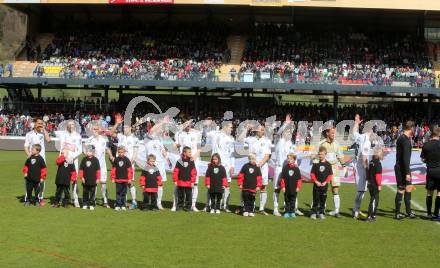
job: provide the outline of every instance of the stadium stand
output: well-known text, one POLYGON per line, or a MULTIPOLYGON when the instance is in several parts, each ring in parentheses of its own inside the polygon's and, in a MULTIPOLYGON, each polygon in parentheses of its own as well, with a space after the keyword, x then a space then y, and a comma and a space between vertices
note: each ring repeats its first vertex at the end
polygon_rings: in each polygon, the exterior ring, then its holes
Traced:
POLYGON ((51 44, 44 49, 43 56, 43 61, 34 72, 35 76, 74 78, 96 78, 115 77, 123 79, 168 79, 175 80, 198 79, 219 80, 219 75, 221 63, 229 59, 229 54, 226 42, 227 32, 222 28, 211 26, 196 26, 188 25, 172 31, 157 27, 134 33, 90 33, 57 35, 51 44))
POLYGON ((43 62, 33 70, 33 76, 73 78, 104 78, 174 80, 245 81, 244 74, 251 74, 253 81, 267 81, 287 83, 321 83, 332 84, 428 87, 435 86, 435 72, 424 42, 417 39, 409 34, 399 33, 329 32, 323 33, 296 29, 291 24, 256 23, 249 37, 242 35, 228 35, 227 30, 212 31, 216 27, 204 27, 184 26, 171 30, 167 28, 149 29, 143 32, 111 34, 99 33, 66 34, 58 35, 43 51, 43 62))
POLYGON ((299 30, 288 24, 256 23, 254 27, 252 35, 248 40, 244 53, 240 73, 251 72, 255 74, 257 80, 268 80, 276 82, 320 83, 359 84, 381 85, 420 86, 430 87, 434 86, 435 76, 432 69, 432 64, 425 52, 425 43, 408 34, 398 33, 375 33, 371 34, 360 32, 315 32, 307 30, 299 30))
MULTIPOLYGON (((31 129, 32 118, 37 116, 43 118, 51 132, 56 131, 58 124, 64 120, 73 119, 80 123, 83 128, 83 135, 85 135, 85 126, 92 120, 102 120, 109 124, 113 124, 113 118, 116 113, 121 113, 126 105, 125 100, 113 101, 106 106, 103 99, 98 99, 85 101, 78 99, 60 99, 50 98, 32 101, 32 110, 23 113, 21 108, 17 107, 5 97, 2 101, 0 112, 0 135, 8 135, 21 136, 31 129)), ((244 111, 240 110, 234 102, 225 102, 218 105, 211 105, 212 99, 208 98, 201 99, 200 108, 196 115, 193 102, 182 101, 182 97, 174 97, 161 98, 156 103, 161 107, 177 107, 181 112, 177 118, 178 123, 184 122, 186 118, 192 118, 196 120, 211 118, 220 126, 224 111, 231 110, 234 114, 234 124, 236 128, 242 120, 252 119, 262 122, 269 116, 276 115, 277 119, 282 121, 287 113, 292 114, 295 121, 308 121, 310 125, 314 121, 324 121, 333 120, 333 106, 326 104, 285 103, 281 104, 273 103, 266 109, 259 109, 263 103, 268 104, 268 99, 260 101, 256 99, 251 100, 244 111)), ((386 131, 380 134, 387 143, 392 146, 398 130, 402 128, 402 121, 412 118, 416 123, 415 134, 413 138, 415 147, 421 147, 427 138, 428 124, 440 122, 440 116, 437 112, 429 121, 422 106, 412 103, 402 104, 393 106, 373 105, 347 105, 338 107, 339 120, 350 120, 353 115, 357 113, 365 115, 364 120, 381 118, 387 125, 386 131)), ((137 123, 147 112, 151 112, 151 107, 140 106, 135 109, 134 117, 137 123)), ((147 124, 141 124, 137 129, 137 135, 142 139, 146 133, 147 124)), ((306 141, 310 141, 311 135, 306 141)))

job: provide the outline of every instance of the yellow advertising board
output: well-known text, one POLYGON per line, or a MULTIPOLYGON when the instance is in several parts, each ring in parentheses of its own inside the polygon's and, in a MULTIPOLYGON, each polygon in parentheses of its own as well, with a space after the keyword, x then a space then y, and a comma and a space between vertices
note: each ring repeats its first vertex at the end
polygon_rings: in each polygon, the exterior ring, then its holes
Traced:
POLYGON ((0 3, 24 3, 59 4, 63 3, 78 4, 106 4, 110 5, 115 4, 129 4, 133 5, 140 4, 200 4, 233 5, 264 6, 287 6, 310 7, 328 7, 351 8, 366 8, 389 9, 427 10, 440 10, 440 0, 0 0, 0 3))

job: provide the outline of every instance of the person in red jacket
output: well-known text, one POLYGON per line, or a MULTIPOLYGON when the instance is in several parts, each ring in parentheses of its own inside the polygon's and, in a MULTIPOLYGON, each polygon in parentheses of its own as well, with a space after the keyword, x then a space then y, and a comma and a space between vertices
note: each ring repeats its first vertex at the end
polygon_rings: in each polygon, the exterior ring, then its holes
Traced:
POLYGON ((31 156, 27 159, 23 168, 23 173, 25 178, 26 184, 26 188, 27 198, 24 204, 25 206, 29 206, 31 204, 32 196, 32 192, 35 192, 35 202, 34 200, 36 206, 40 206, 40 202, 43 202, 39 198, 40 187, 40 183, 43 183, 46 177, 47 171, 46 165, 44 159, 40 154, 41 150, 41 145, 35 143, 31 148, 31 156))
POLYGON ((97 185, 100 180, 101 176, 101 169, 99 161, 94 155, 95 151, 94 145, 88 145, 86 149, 86 157, 82 159, 80 166, 79 174, 82 182, 83 188, 83 209, 87 209, 88 206, 90 210, 94 210, 96 205, 96 189, 97 185))
POLYGON ((378 150, 373 157, 369 164, 368 173, 368 187, 370 195, 371 196, 369 205, 367 221, 371 222, 376 221, 376 214, 377 208, 379 204, 379 192, 381 191, 382 179, 382 166, 380 161, 383 160, 383 152, 380 150, 378 150))
POLYGON ((287 154, 287 165, 284 166, 281 173, 281 178, 280 182, 281 188, 284 193, 286 207, 285 211, 284 218, 296 218, 295 209, 295 205, 297 196, 297 192, 301 189, 302 184, 301 175, 299 168, 295 164, 296 159, 296 155, 292 154, 287 154))
POLYGON ((159 170, 155 165, 156 157, 152 154, 148 155, 147 164, 145 168, 142 172, 140 178, 140 184, 143 190, 143 210, 147 212, 149 208, 152 210, 158 210, 157 201, 158 189, 162 184, 162 178, 160 174, 159 170))
POLYGON ((186 211, 191 211, 192 195, 192 189, 196 180, 197 173, 194 162, 191 157, 191 149, 185 146, 183 149, 181 158, 176 163, 173 173, 173 179, 174 183, 177 187, 178 197, 178 201, 177 210, 183 209, 186 211))
POLYGON ((221 159, 219 153, 214 153, 211 158, 211 162, 208 166, 207 170, 205 174, 205 184, 208 190, 209 195, 210 199, 210 213, 215 213, 220 214, 220 209, 221 201, 225 187, 229 186, 228 185, 226 170, 221 164, 221 159))
POLYGON ((128 185, 131 185, 132 181, 131 182, 133 171, 131 162, 128 157, 125 156, 126 151, 124 147, 120 146, 118 149, 118 156, 113 160, 113 164, 111 172, 111 176, 112 182, 116 183, 116 195, 115 210, 118 211, 122 210, 125 211, 126 209, 126 199, 127 189, 128 185))
POLYGON ((64 191, 64 198, 63 203, 64 207, 68 208, 70 201, 70 183, 76 182, 77 176, 74 164, 67 161, 69 151, 65 150, 60 154, 56 160, 56 164, 58 165, 58 168, 55 181, 56 186, 56 190, 55 199, 52 207, 57 208, 60 206, 61 196, 64 191))
POLYGON ((316 220, 318 214, 321 219, 325 219, 325 207, 327 195, 328 185, 331 181, 333 177, 333 173, 331 165, 326 159, 327 151, 325 147, 320 147, 318 156, 319 158, 319 162, 313 164, 310 176, 313 183, 313 202, 312 213, 310 217, 311 219, 316 220))
POLYGON ((254 217, 255 196, 257 191, 259 191, 262 185, 262 176, 260 167, 257 166, 256 161, 256 157, 253 153, 248 155, 249 162, 244 165, 239 173, 237 181, 240 188, 242 192, 242 199, 244 203, 244 208, 243 216, 246 217, 251 216, 249 217, 254 217))

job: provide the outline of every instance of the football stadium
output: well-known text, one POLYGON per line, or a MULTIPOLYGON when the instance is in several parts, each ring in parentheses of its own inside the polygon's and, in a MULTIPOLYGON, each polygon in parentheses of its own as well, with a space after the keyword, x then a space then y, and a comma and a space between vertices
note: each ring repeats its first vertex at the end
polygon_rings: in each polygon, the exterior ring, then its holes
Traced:
POLYGON ((440 0, 37 0, 0 0, 0 252, 0 267, 430 267, 439 267, 440 215, 440 0))

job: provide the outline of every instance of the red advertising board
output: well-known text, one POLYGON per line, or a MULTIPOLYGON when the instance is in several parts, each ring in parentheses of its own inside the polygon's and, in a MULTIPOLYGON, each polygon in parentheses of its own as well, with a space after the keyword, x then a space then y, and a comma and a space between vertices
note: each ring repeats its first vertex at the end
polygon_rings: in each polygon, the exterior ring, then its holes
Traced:
POLYGON ((108 0, 108 3, 111 4, 173 4, 174 2, 174 0, 108 0))

